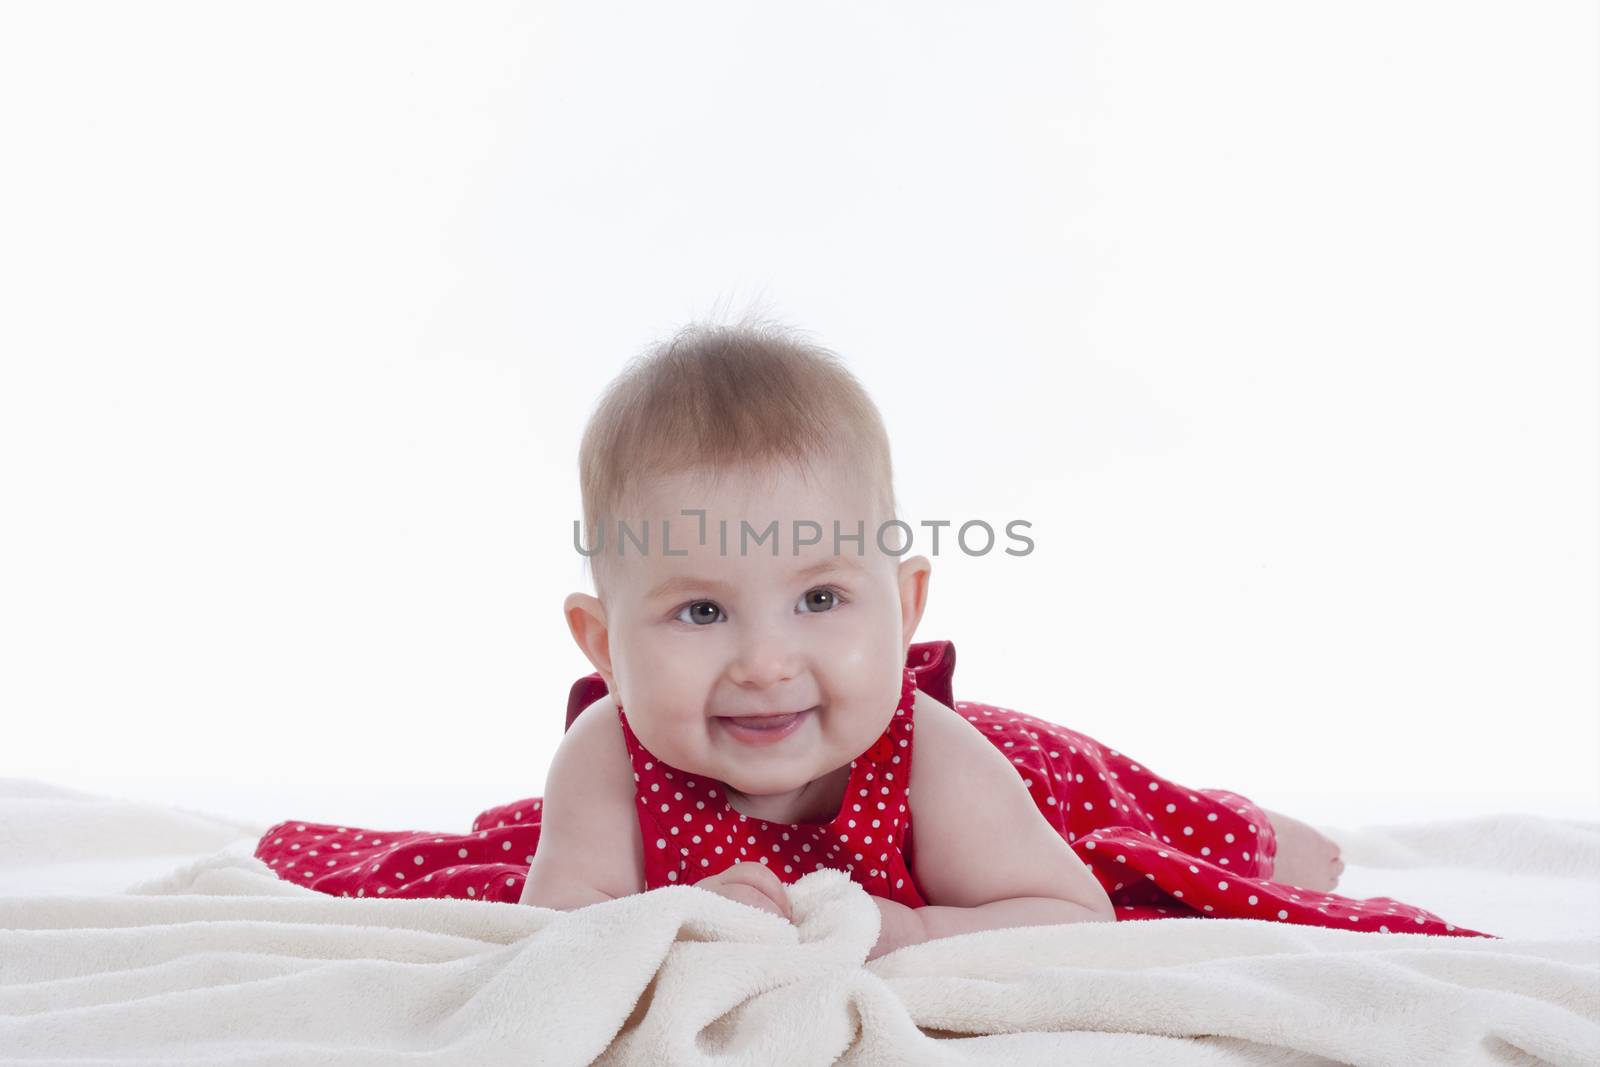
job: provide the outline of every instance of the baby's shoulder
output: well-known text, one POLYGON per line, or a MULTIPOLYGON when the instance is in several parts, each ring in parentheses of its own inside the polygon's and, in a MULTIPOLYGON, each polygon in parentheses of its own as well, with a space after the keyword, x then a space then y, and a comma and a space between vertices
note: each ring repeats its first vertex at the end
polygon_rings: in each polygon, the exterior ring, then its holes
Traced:
POLYGON ((604 693, 582 709, 574 719, 568 732, 578 727, 580 723, 587 723, 587 729, 594 729, 597 723, 602 722, 615 725, 620 735, 620 718, 614 696, 609 693, 604 693))
POLYGON ((924 745, 931 738, 935 744, 961 744, 976 732, 963 714, 937 698, 919 689, 915 692, 913 706, 913 720, 916 736, 916 753, 918 758, 922 758, 924 745))
POLYGON ((571 885, 602 892, 614 898, 644 890, 642 830, 639 825, 631 761, 613 700, 604 696, 582 710, 560 741, 546 776, 540 836, 524 895, 525 903, 533 892, 546 894, 549 899, 564 899, 571 885))
POLYGON ((633 790, 632 761, 615 699, 606 693, 584 708, 573 721, 563 737, 557 751, 557 760, 580 767, 598 782, 605 782, 616 795, 626 792, 631 801, 633 790))
POLYGON ((918 689, 913 702, 913 734, 911 782, 916 786, 944 776, 961 761, 963 752, 975 732, 959 713, 935 697, 918 689))
POLYGON ((920 802, 912 810, 935 804, 953 802, 957 794, 967 794, 997 784, 1009 786, 1017 776, 1009 761, 962 712, 919 690, 915 696, 914 713, 915 739, 911 775, 912 797, 920 802))

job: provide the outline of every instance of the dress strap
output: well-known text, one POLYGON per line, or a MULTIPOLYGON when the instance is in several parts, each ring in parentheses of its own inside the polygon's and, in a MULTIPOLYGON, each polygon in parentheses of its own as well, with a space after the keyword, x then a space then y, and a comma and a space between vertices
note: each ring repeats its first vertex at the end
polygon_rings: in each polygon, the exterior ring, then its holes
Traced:
POLYGON ((906 666, 915 673, 916 687, 950 707, 954 708, 953 683, 953 673, 956 660, 954 643, 946 640, 935 640, 924 642, 914 643, 909 647, 906 666))

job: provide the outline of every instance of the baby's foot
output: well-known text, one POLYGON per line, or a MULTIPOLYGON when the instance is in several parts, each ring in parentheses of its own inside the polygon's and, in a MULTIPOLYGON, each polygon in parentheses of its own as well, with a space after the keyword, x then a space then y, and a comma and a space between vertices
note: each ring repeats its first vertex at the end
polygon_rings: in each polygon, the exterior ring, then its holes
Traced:
POLYGON ((1271 880, 1319 892, 1330 892, 1336 887, 1344 866, 1337 843, 1307 824, 1284 814, 1265 809, 1276 834, 1277 846, 1275 865, 1271 880))

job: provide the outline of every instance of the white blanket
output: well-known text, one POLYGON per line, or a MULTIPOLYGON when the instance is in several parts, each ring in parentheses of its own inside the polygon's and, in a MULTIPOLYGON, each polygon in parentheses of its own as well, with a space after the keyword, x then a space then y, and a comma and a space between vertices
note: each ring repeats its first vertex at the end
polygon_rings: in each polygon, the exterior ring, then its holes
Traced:
POLYGON ((544 1063, 825 1064, 1061 1063, 1132 1064, 1597 1064, 1600 1052, 1600 824, 1511 816, 1329 833, 1342 842, 1349 865, 1340 892, 1397 897, 1506 940, 1367 933, 1244 920, 1182 919, 990 931, 926 943, 863 965, 879 920, 865 892, 836 871, 814 872, 792 887, 795 924, 691 887, 668 888, 567 913, 480 901, 334 898, 283 882, 249 854, 260 827, 173 809, 119 802, 20 780, 0 780, 0 952, 0 1062, 33 1064, 544 1063), (134 861, 164 872, 118 892, 94 885, 111 863, 134 861))

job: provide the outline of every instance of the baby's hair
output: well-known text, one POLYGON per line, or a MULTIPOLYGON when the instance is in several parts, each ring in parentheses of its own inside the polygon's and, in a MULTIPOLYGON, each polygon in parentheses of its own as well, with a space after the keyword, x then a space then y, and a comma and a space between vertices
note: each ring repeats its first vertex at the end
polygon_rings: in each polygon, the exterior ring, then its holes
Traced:
MULTIPOLYGON (((599 399, 583 434, 578 457, 586 546, 593 547, 604 530, 604 551, 587 559, 598 591, 605 598, 604 577, 616 553, 616 518, 627 517, 636 524, 643 516, 621 516, 620 511, 631 492, 651 478, 691 471, 708 475, 713 482, 731 470, 788 466, 805 474, 826 458, 843 458, 877 486, 877 505, 885 510, 878 521, 897 516, 888 436, 876 405, 836 354, 802 337, 801 331, 748 315, 733 325, 692 324, 630 361, 599 399)), ((664 518, 689 523, 676 514, 648 517, 653 526, 664 518)), ((866 535, 870 541, 874 527, 869 518, 866 535)))

